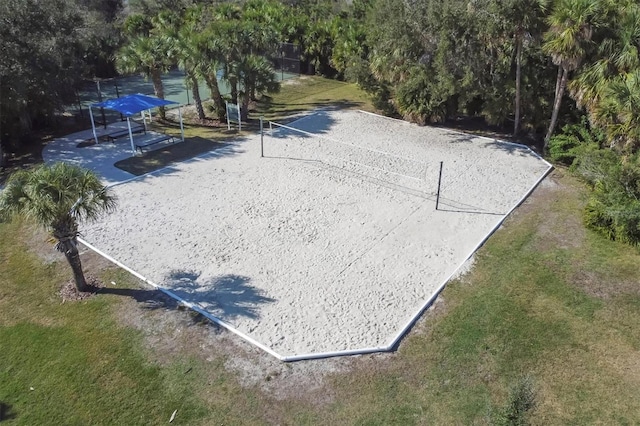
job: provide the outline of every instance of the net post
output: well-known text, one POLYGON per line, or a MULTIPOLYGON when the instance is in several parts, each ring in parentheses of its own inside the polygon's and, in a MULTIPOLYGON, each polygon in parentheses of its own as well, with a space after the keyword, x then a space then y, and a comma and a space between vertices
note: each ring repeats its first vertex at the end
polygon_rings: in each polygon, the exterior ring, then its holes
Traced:
POLYGON ((273 122, 269 121, 270 131, 270 136, 273 137, 273 128, 272 123, 273 122))
POLYGON ((441 180, 443 167, 443 163, 444 162, 440 161, 440 166, 438 183, 437 192, 436 205, 435 209, 438 210, 439 204, 440 192, 441 184, 441 180))
POLYGON ((263 121, 263 116, 261 116, 259 120, 260 120, 260 134, 261 152, 261 158, 265 157, 264 156, 264 143, 263 145, 264 140, 263 121))

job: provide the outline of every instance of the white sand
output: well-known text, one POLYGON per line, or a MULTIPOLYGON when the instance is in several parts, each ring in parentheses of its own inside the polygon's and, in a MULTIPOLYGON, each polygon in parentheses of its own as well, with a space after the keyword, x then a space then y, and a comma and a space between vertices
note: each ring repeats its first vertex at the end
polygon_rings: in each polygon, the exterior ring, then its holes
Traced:
POLYGON ((420 127, 355 111, 320 111, 291 125, 369 149, 359 149, 326 141, 320 149, 315 138, 291 139, 283 130, 265 138, 265 158, 261 159, 258 135, 211 154, 114 187, 120 202, 118 212, 82 230, 85 240, 156 284, 201 307, 282 356, 387 347, 450 276, 548 170, 549 165, 525 148, 439 129, 420 127), (444 161, 441 206, 434 210, 439 162, 444 161), (384 166, 410 177, 378 172, 375 168, 384 166), (396 157, 374 155, 373 150, 392 152, 396 157))

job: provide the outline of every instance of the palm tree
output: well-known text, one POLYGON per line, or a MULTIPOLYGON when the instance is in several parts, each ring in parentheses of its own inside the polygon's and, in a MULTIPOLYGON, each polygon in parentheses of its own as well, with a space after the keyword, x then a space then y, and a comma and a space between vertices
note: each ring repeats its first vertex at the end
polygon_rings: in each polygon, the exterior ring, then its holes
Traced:
POLYGON ((79 222, 95 220, 102 214, 112 212, 116 205, 116 199, 93 172, 82 168, 64 163, 57 163, 53 165, 42 165, 30 170, 18 171, 11 175, 4 190, 0 194, 0 218, 10 218, 16 215, 24 215, 49 230, 57 241, 56 249, 64 254, 73 271, 77 291, 87 291, 88 287, 85 279, 77 246, 78 226, 79 222))
POLYGON ((611 82, 603 92, 603 99, 594 109, 593 113, 594 121, 604 129, 612 147, 617 146, 631 152, 640 147, 640 68, 635 71, 624 76, 617 80, 611 82))
MULTIPOLYGON (((164 100, 164 89, 161 77, 163 73, 167 72, 172 64, 171 59, 168 54, 168 47, 164 39, 153 34, 149 36, 140 35, 133 38, 116 53, 116 66, 119 72, 124 73, 140 73, 146 78, 150 78, 153 84, 155 96, 164 100)), ((160 109, 160 115, 164 120, 165 116, 165 110, 162 106, 160 109)))
POLYGON ((191 89, 199 120, 205 120, 205 115, 199 88, 199 80, 201 76, 201 64, 205 61, 204 52, 205 41, 199 19, 203 9, 197 5, 187 9, 182 17, 176 15, 170 12, 163 12, 160 17, 163 21, 158 26, 158 30, 169 47, 169 55, 185 73, 186 86, 191 89))
POLYGON ((527 45, 538 40, 541 36, 543 23, 543 15, 546 10, 548 0, 512 0, 507 2, 501 1, 496 2, 500 8, 498 16, 506 20, 506 24, 513 33, 513 39, 515 46, 516 73, 515 78, 515 112, 514 129, 513 133, 516 137, 520 130, 521 112, 521 81, 523 53, 527 45))
POLYGON ((599 0, 558 0, 548 20, 550 28, 545 35, 543 50, 550 55, 554 64, 558 66, 558 72, 553 110, 549 128, 544 141, 544 148, 546 151, 550 139, 555 129, 562 99, 568 82, 569 73, 578 69, 587 53, 586 48, 593 34, 594 26, 600 7, 599 0))
POLYGON ((310 66, 316 74, 324 74, 329 71, 330 63, 330 59, 334 42, 331 37, 331 30, 332 22, 323 20, 324 21, 310 22, 308 30, 303 41, 304 50, 304 54, 310 66))
POLYGON ((239 72, 242 85, 241 100, 242 98, 241 118, 246 121, 248 117, 249 102, 255 98, 257 93, 277 93, 280 89, 280 84, 277 79, 272 65, 269 60, 262 56, 254 55, 247 55, 238 65, 239 72))
MULTIPOLYGON (((635 75, 640 69, 640 5, 629 2, 622 5, 616 4, 615 10, 610 19, 604 39, 600 42, 595 61, 576 76, 568 86, 571 96, 576 100, 578 107, 584 107, 592 122, 602 127, 608 135, 613 136, 616 132, 606 128, 618 121, 620 117, 628 117, 628 112, 622 111, 632 105, 627 102, 633 99, 633 91, 629 92, 630 88, 637 84, 635 75), (616 107, 623 107, 619 112, 616 107)), ((616 146, 621 140, 619 134, 611 139, 611 144, 616 146)))
POLYGON ((218 79, 218 72, 222 69, 224 62, 224 51, 226 47, 226 42, 223 36, 217 29, 215 24, 210 24, 202 35, 199 49, 201 53, 201 61, 199 61, 197 69, 198 73, 208 86, 210 93, 210 97, 214 103, 216 112, 219 120, 224 120, 226 116, 226 110, 223 98, 220 91, 218 79))

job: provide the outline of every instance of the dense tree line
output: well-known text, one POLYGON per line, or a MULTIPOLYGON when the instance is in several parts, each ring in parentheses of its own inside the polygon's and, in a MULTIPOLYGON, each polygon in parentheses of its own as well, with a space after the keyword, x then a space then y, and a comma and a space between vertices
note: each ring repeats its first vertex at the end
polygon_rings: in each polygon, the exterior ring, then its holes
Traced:
POLYGON ((250 102, 259 94, 279 90, 273 67, 267 57, 274 56, 279 44, 280 37, 273 25, 256 19, 252 8, 258 4, 249 2, 242 7, 230 4, 210 6, 194 5, 184 8, 179 12, 164 10, 150 18, 140 14, 130 14, 123 24, 128 39, 115 56, 118 68, 123 72, 139 72, 152 80, 156 96, 163 97, 164 92, 160 75, 176 64, 185 72, 187 86, 191 88, 199 119, 205 119, 205 114, 198 86, 199 81, 206 81, 217 116, 223 120, 225 113, 224 102, 219 89, 219 79, 226 80, 231 88, 230 102, 242 105, 243 119, 246 120, 250 102))
POLYGON ((588 224, 614 238, 637 244, 640 240, 639 180, 640 116, 640 5, 634 0, 354 0, 350 3, 330 0, 249 0, 238 4, 188 0, 131 0, 127 2, 88 0, 6 0, 0 4, 0 96, 2 145, 21 139, 34 126, 49 122, 60 105, 69 101, 82 78, 121 73, 142 73, 153 81, 156 95, 163 97, 160 74, 177 64, 184 70, 201 118, 205 116, 197 81, 206 81, 217 117, 224 118, 223 99, 217 86, 219 73, 232 86, 231 100, 245 107, 262 92, 277 90, 271 64, 264 58, 277 54, 278 42, 292 42, 301 47, 303 71, 353 81, 370 93, 380 111, 422 124, 445 121, 462 116, 479 117, 516 135, 537 139, 553 158, 574 168, 595 191, 584 216, 588 224))
POLYGON ((32 129, 54 124, 56 113, 64 105, 74 101, 76 90, 84 76, 107 76, 115 71, 109 57, 120 42, 115 23, 121 7, 121 0, 52 0, 48 1, 28 0, 3 0, 0 4, 0 161, 2 157, 2 148, 14 147, 30 138, 32 129))

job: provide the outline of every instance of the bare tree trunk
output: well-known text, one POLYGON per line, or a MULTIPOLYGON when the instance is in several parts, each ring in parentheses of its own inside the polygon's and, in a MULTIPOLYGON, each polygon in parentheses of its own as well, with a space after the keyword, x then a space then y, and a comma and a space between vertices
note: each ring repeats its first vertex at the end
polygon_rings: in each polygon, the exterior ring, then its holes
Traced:
POLYGON ((520 123, 521 101, 521 72, 522 46, 522 36, 516 36, 516 82, 515 105, 514 136, 517 136, 520 130, 520 123))
POLYGON ((231 77, 233 78, 229 78, 229 83, 231 87, 231 102, 235 104, 238 104, 238 82, 236 77, 231 77))
POLYGON ((220 92, 217 77, 214 73, 213 75, 208 76, 207 80, 207 84, 210 90, 210 94, 211 98, 214 102, 218 120, 224 121, 226 117, 226 110, 224 102, 220 92))
POLYGON ((558 68, 557 80, 556 81, 555 92, 554 96, 557 98, 560 87, 561 81, 563 74, 563 68, 564 67, 560 66, 558 68))
MULTIPOLYGON (((156 69, 151 72, 151 77, 154 89, 155 96, 161 99, 164 99, 164 89, 161 77, 161 73, 159 69, 156 69)), ((166 119, 166 111, 164 105, 159 108, 159 114, 162 119, 166 119)))
POLYGON ((256 92, 256 87, 255 83, 254 83, 250 85, 250 99, 253 101, 257 101, 256 92))
POLYGON ((205 120, 205 115, 199 91, 198 82, 197 78, 193 77, 190 77, 191 81, 193 98, 194 98, 194 102, 196 106, 197 113, 200 120, 205 120))
POLYGON ((553 111, 549 128, 544 140, 544 146, 543 148, 546 153, 548 146, 551 137, 555 129, 563 95, 565 90, 568 78, 568 71, 561 67, 562 72, 560 80, 557 83, 556 97, 555 98, 553 111))
POLYGON ((248 118, 248 112, 251 95, 250 91, 248 90, 243 93, 243 95, 241 113, 241 120, 246 122, 248 118))
POLYGON ((74 238, 59 242, 64 248, 64 254, 68 262, 72 269, 74 276, 74 280, 78 291, 85 292, 89 290, 82 268, 80 256, 77 247, 77 240, 74 238))

